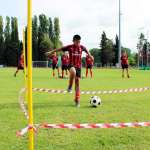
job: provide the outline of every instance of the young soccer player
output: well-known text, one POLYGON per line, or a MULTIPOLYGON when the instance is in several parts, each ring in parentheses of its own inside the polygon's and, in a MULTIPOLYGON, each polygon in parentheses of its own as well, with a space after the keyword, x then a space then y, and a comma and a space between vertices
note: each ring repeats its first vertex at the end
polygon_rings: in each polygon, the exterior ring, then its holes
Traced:
POLYGON ((19 71, 19 70, 23 70, 24 72, 24 58, 23 51, 20 56, 18 66, 16 72, 14 73, 14 77, 16 77, 16 76, 19 71))
POLYGON ((73 38, 73 44, 60 48, 61 49, 56 49, 46 53, 47 57, 48 56, 57 51, 68 51, 69 53, 69 70, 70 74, 69 81, 68 92, 71 92, 72 90, 73 82, 75 79, 75 98, 74 100, 77 107, 80 107, 80 85, 81 69, 81 62, 82 52, 84 51, 87 55, 93 59, 89 52, 88 51, 84 46, 80 45, 81 38, 80 35, 74 35, 73 38))
POLYGON ((48 58, 52 60, 52 67, 53 73, 53 77, 55 77, 55 69, 57 69, 58 73, 58 78, 59 76, 59 70, 57 66, 58 62, 58 58, 56 52, 51 56, 48 58))
POLYGON ((91 57, 88 56, 90 55, 86 55, 86 78, 88 75, 88 69, 90 69, 90 74, 92 79, 93 74, 92 69, 94 61, 94 57, 92 60, 91 57))
POLYGON ((128 68, 128 57, 126 52, 123 52, 121 58, 122 72, 122 78, 124 78, 124 70, 126 70, 127 76, 129 78, 130 78, 128 68))
POLYGON ((68 74, 68 68, 69 60, 68 53, 66 52, 62 55, 61 59, 62 65, 62 78, 64 78, 64 69, 66 73, 66 77, 68 74))

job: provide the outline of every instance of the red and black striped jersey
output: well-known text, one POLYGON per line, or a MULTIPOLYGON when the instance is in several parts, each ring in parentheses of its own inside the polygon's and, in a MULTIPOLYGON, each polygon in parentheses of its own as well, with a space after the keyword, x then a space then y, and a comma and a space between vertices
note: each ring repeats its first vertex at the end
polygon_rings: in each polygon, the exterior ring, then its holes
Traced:
POLYGON ((88 53, 87 49, 82 45, 78 46, 77 46, 73 44, 71 45, 69 45, 61 48, 62 51, 68 51, 69 53, 69 65, 71 65, 75 67, 76 68, 81 68, 82 58, 82 52, 85 51, 83 52, 88 53))
POLYGON ((92 57, 86 56, 86 65, 93 65, 94 62, 93 61, 91 58, 92 57))

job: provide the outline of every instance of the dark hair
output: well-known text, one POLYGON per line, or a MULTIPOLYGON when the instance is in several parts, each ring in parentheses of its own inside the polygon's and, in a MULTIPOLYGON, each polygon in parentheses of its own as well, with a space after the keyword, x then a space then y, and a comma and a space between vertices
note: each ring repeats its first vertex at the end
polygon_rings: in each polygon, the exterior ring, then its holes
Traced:
POLYGON ((81 36, 79 35, 74 35, 73 37, 73 41, 76 40, 81 40, 81 36))

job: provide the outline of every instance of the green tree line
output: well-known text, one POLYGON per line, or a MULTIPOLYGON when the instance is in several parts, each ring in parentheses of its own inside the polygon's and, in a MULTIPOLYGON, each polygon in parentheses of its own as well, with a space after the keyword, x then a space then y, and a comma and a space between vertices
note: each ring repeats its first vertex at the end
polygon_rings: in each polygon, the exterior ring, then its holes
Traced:
MULTIPOLYGON (((32 32, 33 38, 32 36, 33 61, 42 61, 46 60, 46 58, 44 54, 48 49, 52 49, 57 48, 62 46, 62 42, 60 40, 60 30, 59 19, 60 18, 56 17, 52 20, 52 18, 47 16, 43 14, 38 15, 40 16, 34 16, 32 20, 32 32)), ((3 64, 9 66, 17 66, 18 62, 22 49, 22 42, 19 38, 18 23, 18 19, 15 17, 9 17, 7 16, 5 20, 5 27, 4 24, 4 20, 2 16, 0 16, 0 64, 3 64)), ((26 35, 26 48, 27 46, 27 26, 25 31, 26 35)))
MULTIPOLYGON (((115 66, 118 62, 119 46, 119 40, 118 35, 116 35, 114 43, 113 40, 108 38, 105 32, 103 30, 103 34, 102 32, 100 40, 99 48, 94 48, 90 50, 91 54, 94 56, 95 62, 95 63, 100 65, 101 66, 115 66)), ((136 66, 137 64, 137 53, 132 52, 129 48, 122 47, 121 49, 122 51, 126 51, 128 55, 129 60, 129 64, 133 66, 136 66)))

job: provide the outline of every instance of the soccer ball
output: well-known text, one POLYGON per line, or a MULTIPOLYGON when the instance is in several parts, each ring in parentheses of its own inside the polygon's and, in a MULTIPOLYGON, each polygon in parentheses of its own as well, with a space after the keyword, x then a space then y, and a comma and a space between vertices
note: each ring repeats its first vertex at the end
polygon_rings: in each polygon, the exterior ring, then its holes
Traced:
POLYGON ((91 106, 96 107, 100 105, 101 105, 101 101, 100 97, 96 96, 92 96, 90 99, 90 102, 91 106))

